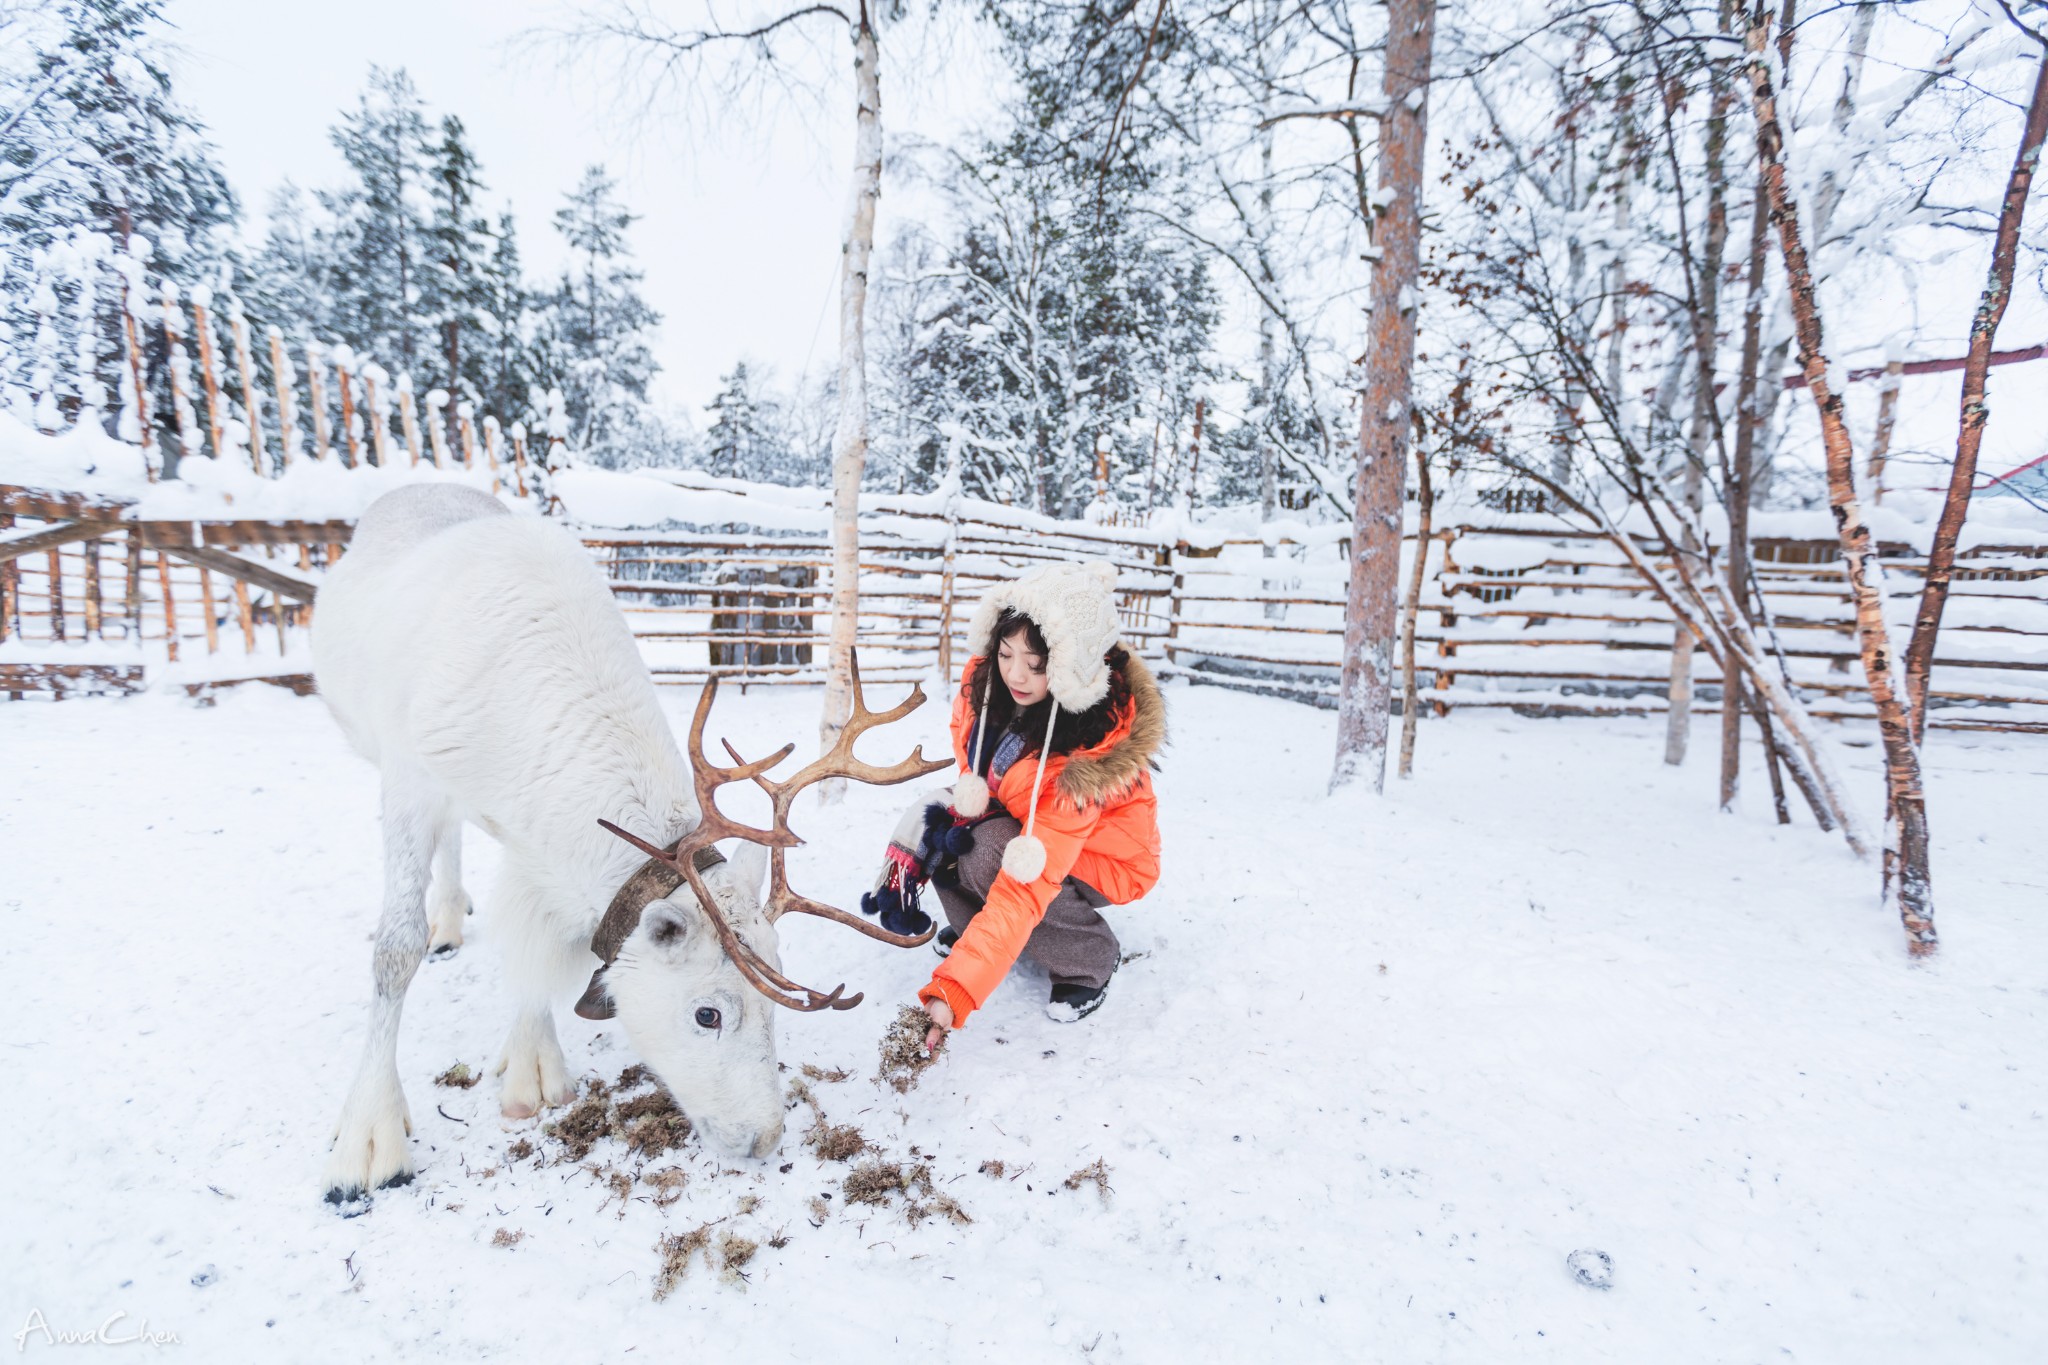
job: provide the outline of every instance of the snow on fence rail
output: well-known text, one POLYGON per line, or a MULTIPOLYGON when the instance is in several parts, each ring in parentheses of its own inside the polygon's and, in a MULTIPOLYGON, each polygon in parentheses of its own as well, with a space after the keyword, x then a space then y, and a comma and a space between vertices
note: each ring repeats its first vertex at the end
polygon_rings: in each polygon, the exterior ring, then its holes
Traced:
MULTIPOLYGON (((1336 696, 1348 547, 1340 528, 1284 524, 1241 536, 1183 523, 1149 528, 1058 521, 942 491, 924 496, 866 496, 861 513, 862 651, 868 677, 903 680, 955 669, 973 646, 965 627, 985 586, 1043 561, 1103 557, 1119 564, 1125 639, 1169 674, 1326 705, 1336 696)), ((305 681, 304 633, 321 573, 345 550, 353 515, 278 521, 233 518, 224 504, 196 510, 161 483, 135 500, 0 484, 0 692, 89 692, 139 689, 150 667, 169 665, 194 688, 243 676, 305 681)), ((815 683, 824 678, 831 578, 827 495, 688 474, 628 475, 561 469, 555 488, 619 600, 658 681, 687 684, 715 674, 744 684, 815 683)), ((1545 714, 1644 714, 1668 708, 1672 617, 1610 543, 1544 515, 1455 507, 1432 538, 1418 637, 1418 671, 1430 711, 1505 706, 1545 714)), ((1984 527, 1962 559, 1935 660, 1935 727, 2048 732, 2048 534, 1984 527)), ((1753 544, 1768 631, 1784 668, 1818 715, 1844 720, 1869 716, 1845 587, 1826 528, 1792 518, 1753 544)), ((394 479, 479 477, 483 472, 356 469, 326 508, 359 507, 394 479)), ((1898 624, 1909 622, 1920 562, 1905 538, 1885 545, 1898 624)), ((1719 680, 1707 655, 1693 654, 1694 705, 1710 705, 1719 680)))

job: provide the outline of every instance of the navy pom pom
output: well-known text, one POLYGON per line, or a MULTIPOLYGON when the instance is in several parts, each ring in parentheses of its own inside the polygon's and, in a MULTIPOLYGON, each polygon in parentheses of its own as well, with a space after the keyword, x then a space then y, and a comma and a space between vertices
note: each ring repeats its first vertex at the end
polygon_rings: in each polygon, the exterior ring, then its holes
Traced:
POLYGON ((953 817, 951 811, 942 803, 934 802, 926 807, 924 814, 924 823, 927 830, 937 830, 951 824, 953 817))
POLYGON ((947 855, 956 859, 972 850, 975 841, 972 829, 966 826, 956 826, 946 830, 941 837, 941 846, 947 855))
POLYGON ((930 880, 936 886, 947 889, 956 889, 960 884, 960 877, 957 863, 950 860, 934 863, 930 869, 930 880))
POLYGON ((901 909, 903 902, 901 893, 895 887, 885 887, 874 893, 879 912, 885 923, 893 913, 901 909))
POLYGON ((875 892, 871 891, 861 895, 860 906, 862 913, 871 917, 877 915, 880 910, 875 892))
POLYGON ((882 926, 890 932, 901 935, 912 936, 924 933, 932 924, 930 917, 918 910, 899 907, 892 911, 885 911, 882 916, 882 926))

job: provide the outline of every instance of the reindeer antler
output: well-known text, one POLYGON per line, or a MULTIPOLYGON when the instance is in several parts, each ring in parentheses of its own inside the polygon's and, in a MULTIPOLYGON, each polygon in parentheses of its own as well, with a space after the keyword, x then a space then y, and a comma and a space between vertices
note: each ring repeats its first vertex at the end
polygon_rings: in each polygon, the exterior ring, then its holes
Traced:
POLYGON ((785 780, 771 780, 764 772, 775 764, 747 764, 729 742, 723 742, 728 754, 770 795, 776 832, 789 835, 789 842, 771 845, 770 892, 763 905, 771 923, 790 911, 828 918, 892 946, 911 947, 930 941, 934 928, 919 935, 897 935, 881 929, 861 917, 792 892, 788 884, 783 854, 786 847, 803 842, 789 830, 788 817, 793 800, 803 789, 829 777, 849 777, 873 785, 893 785, 951 767, 951 760, 924 760, 920 744, 909 757, 885 769, 856 758, 852 749, 862 733, 905 717, 926 701, 919 683, 901 703, 880 714, 867 709, 856 656, 852 660, 852 711, 831 749, 785 780))
MULTIPOLYGON (((784 861, 784 850, 803 842, 788 826, 789 809, 799 791, 829 777, 845 777, 875 785, 892 785, 952 766, 948 760, 924 760, 921 745, 898 763, 884 768, 854 757, 853 745, 863 732, 905 717, 927 700, 919 684, 896 706, 877 714, 866 706, 856 655, 852 659, 852 713, 830 749, 785 780, 770 779, 765 774, 795 750, 790 743, 764 759, 747 763, 728 741, 725 746, 737 766, 712 765, 703 752, 703 733, 719 685, 716 676, 706 680, 689 730, 688 747, 700 816, 698 825, 669 849, 658 848, 604 819, 601 826, 681 875, 695 892, 727 956, 752 985, 776 1003, 801 1011, 853 1008, 864 995, 843 996, 843 983, 827 995, 799 985, 775 970, 732 931, 700 877, 696 855, 722 838, 739 838, 770 848, 771 880, 764 910, 771 924, 791 910, 827 918, 894 946, 911 947, 929 941, 933 930, 915 936, 891 934, 846 911, 804 897, 789 889, 784 861), (762 829, 729 819, 715 805, 715 791, 722 786, 751 778, 771 796, 772 828, 762 829)), ((615 899, 592 944, 609 943, 614 957, 645 905, 628 906, 615 899)))

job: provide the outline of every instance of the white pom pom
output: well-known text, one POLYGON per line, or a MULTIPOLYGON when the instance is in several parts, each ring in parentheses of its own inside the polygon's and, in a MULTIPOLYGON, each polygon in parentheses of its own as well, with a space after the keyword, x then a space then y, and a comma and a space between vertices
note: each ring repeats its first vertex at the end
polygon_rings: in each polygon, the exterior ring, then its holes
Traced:
POLYGON ((1032 835, 1021 835, 1007 844, 1002 861, 1002 870, 1017 881, 1026 884, 1036 881, 1044 871, 1047 859, 1046 851, 1042 842, 1032 835))
POLYGON ((956 814, 966 819, 977 819, 986 812, 989 802, 989 789, 985 780, 978 774, 969 772, 960 776, 954 787, 952 807, 956 814))

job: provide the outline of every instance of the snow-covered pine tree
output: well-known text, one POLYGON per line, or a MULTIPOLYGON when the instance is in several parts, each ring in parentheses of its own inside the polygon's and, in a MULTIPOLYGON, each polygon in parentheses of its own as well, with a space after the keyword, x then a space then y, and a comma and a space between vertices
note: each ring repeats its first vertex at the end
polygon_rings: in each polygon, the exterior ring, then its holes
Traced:
POLYGON ((657 367, 645 339, 661 318, 638 293, 643 274, 634 266, 626 231, 636 219, 616 198, 616 185, 601 165, 592 165, 554 218, 572 251, 572 263, 546 303, 546 381, 562 391, 572 449, 597 463, 614 466, 630 458, 646 424, 647 386, 657 367))
MULTIPOLYGON (((494 246, 489 222, 477 212, 476 201, 482 186, 479 166, 460 119, 449 114, 441 120, 439 138, 432 148, 428 165, 432 211, 428 227, 429 246, 422 276, 421 311, 432 331, 438 348, 438 364, 430 368, 449 392, 481 404, 496 361, 482 320, 490 307, 494 246)), ((452 404, 449 421, 455 420, 452 404)))
MULTIPOLYGON (((119 280, 110 274, 94 280, 90 342, 75 336, 79 283, 40 280, 58 247, 72 263, 100 272, 112 255, 83 242, 96 233, 121 248, 148 240, 150 270, 185 287, 219 284, 232 264, 231 232, 240 210, 197 117, 175 96, 159 0, 62 0, 0 14, 0 123, 8 132, 0 148, 0 329, 17 344, 0 349, 0 383, 21 384, 35 349, 37 295, 45 282, 60 289, 67 350, 97 360, 88 383, 118 392, 123 361, 119 280)), ((160 339, 151 341, 147 382, 161 388, 163 355, 160 339)))
POLYGON ((705 409, 715 416, 704 438, 702 466, 706 472, 722 477, 773 481, 779 471, 781 442, 775 430, 779 405, 756 392, 756 382, 744 360, 723 378, 720 392, 705 409))
POLYGON ((333 336, 331 277, 332 232, 320 206, 289 180, 277 188, 271 196, 264 242, 250 266, 244 292, 250 312, 267 325, 278 325, 294 342, 306 336, 333 336))
POLYGON ((1074 121, 1080 96, 1035 56, 1053 43, 1043 32, 1010 30, 1006 49, 1024 85, 1006 136, 954 161, 940 184, 957 227, 934 273, 945 282, 911 345, 898 408, 927 433, 958 421, 971 439, 962 466, 968 492, 1073 517, 1093 498, 1097 441, 1109 452, 1113 485, 1143 480, 1156 426, 1177 424, 1212 376, 1216 297, 1200 252, 1166 224, 1191 212, 1176 164, 1148 137, 1125 138, 1110 154, 1074 121))
POLYGON ((483 410, 510 417, 522 414, 530 426, 544 421, 544 410, 528 408, 528 397, 539 373, 536 362, 532 295, 524 279, 513 212, 508 207, 500 213, 491 240, 491 250, 480 271, 480 307, 475 319, 482 334, 473 347, 483 410))
POLYGON ((423 101, 406 72, 373 66, 356 108, 345 113, 329 135, 356 176, 354 183, 319 196, 335 223, 328 267, 334 332, 360 355, 374 357, 396 372, 422 371, 438 350, 423 302, 432 239, 426 206, 432 170, 429 126, 423 101))

